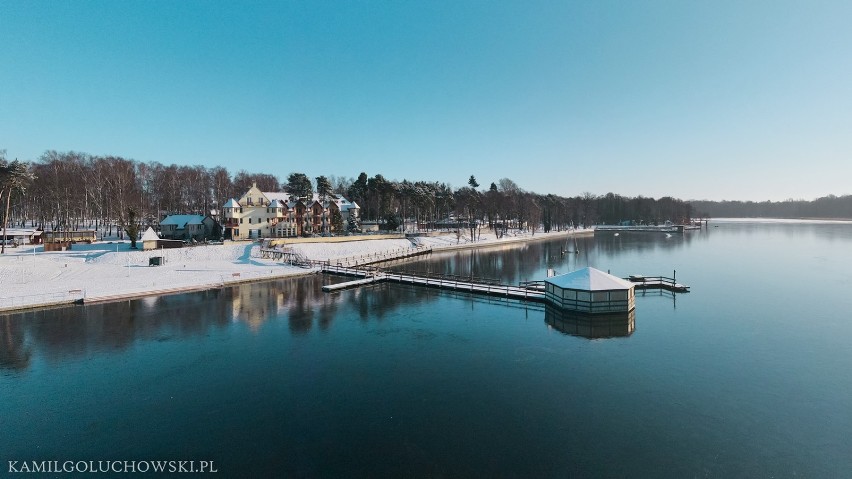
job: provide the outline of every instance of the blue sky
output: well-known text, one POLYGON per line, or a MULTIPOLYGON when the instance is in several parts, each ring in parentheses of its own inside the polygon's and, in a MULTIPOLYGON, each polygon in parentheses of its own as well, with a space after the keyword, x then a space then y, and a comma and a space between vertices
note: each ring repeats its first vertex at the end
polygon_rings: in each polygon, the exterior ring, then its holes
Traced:
POLYGON ((145 162, 215 165, 285 176, 292 172, 356 177, 361 171, 393 179, 436 180, 462 187, 472 173, 483 186, 506 176, 528 190, 572 196, 586 192, 694 199, 782 199, 852 194, 852 1, 509 1, 262 2, 206 1, 0 1, 0 146, 10 158, 35 160, 47 149, 119 155, 145 162))

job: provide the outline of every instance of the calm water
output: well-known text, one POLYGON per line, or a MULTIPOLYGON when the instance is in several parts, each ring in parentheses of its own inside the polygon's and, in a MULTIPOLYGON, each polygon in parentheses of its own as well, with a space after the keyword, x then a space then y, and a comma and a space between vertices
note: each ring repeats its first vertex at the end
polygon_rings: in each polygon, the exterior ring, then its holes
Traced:
POLYGON ((7 460, 160 459, 213 460, 225 476, 253 474, 298 477, 384 476, 447 477, 844 477, 852 472, 852 319, 852 224, 758 224, 717 222, 718 227, 677 237, 625 233, 578 240, 579 254, 562 255, 566 241, 447 253, 395 268, 497 278, 507 282, 543 278, 548 267, 562 273, 587 264, 620 275, 677 273, 677 279, 693 288, 685 295, 639 294, 634 324, 601 340, 581 336, 584 329, 563 325, 570 335, 546 324, 544 307, 386 284, 328 295, 319 291, 322 283, 340 279, 313 277, 105 305, 0 316, 0 460, 5 473, 7 460))

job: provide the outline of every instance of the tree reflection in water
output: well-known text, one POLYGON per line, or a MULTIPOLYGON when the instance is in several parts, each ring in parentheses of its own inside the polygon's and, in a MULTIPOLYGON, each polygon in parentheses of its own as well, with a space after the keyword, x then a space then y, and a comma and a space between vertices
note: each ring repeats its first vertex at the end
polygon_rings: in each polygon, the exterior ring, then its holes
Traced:
POLYGON ((268 282, 251 283, 215 290, 145 298, 104 304, 36 310, 13 314, 0 315, 0 369, 25 370, 30 366, 34 353, 50 362, 56 363, 69 358, 81 357, 97 352, 126 349, 139 341, 163 341, 207 335, 210 331, 232 327, 235 323, 244 324, 255 333, 259 333, 266 321, 285 320, 292 335, 305 335, 316 325, 320 331, 327 331, 332 325, 340 307, 344 305, 358 310, 360 321, 381 320, 390 312, 412 303, 435 299, 438 292, 413 288, 403 288, 380 285, 332 294, 324 293, 320 288, 329 279, 319 275, 268 282))
POLYGON ((29 367, 32 355, 31 349, 25 342, 25 334, 20 321, 12 321, 9 316, 0 317, 0 369, 15 370, 24 370, 29 367))

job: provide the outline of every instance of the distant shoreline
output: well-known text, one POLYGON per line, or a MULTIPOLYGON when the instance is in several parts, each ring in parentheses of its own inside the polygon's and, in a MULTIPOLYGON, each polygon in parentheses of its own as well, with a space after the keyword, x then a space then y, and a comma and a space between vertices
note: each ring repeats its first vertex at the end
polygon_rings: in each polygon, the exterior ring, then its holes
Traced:
POLYGON ((852 222, 852 218, 824 218, 802 217, 787 217, 783 218, 779 217, 720 217, 716 218, 707 218, 711 222, 715 221, 732 222, 783 222, 797 222, 820 223, 848 223, 852 222))

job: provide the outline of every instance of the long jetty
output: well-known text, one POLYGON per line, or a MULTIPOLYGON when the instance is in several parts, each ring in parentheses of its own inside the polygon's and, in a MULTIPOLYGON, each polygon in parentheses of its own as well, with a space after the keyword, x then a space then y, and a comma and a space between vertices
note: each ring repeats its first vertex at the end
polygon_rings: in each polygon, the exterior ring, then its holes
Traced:
POLYGON ((323 265, 320 272, 356 277, 357 280, 323 286, 323 291, 329 292, 374 283, 386 281, 414 285, 496 296, 522 300, 544 302, 544 292, 526 287, 500 284, 489 280, 467 280, 457 277, 450 277, 443 275, 419 275, 399 273, 366 268, 357 268, 333 265, 323 265))
MULTIPOLYGON (((386 281, 390 282, 495 296, 526 301, 545 302, 544 281, 531 281, 521 282, 517 286, 502 284, 495 280, 428 273, 422 274, 400 273, 382 270, 375 267, 350 267, 338 265, 322 264, 319 271, 325 273, 358 278, 350 281, 326 285, 321 288, 327 293, 386 281)), ((678 293, 689 292, 689 287, 676 282, 674 278, 662 276, 643 276, 635 275, 628 278, 639 290, 658 289, 678 293)))

